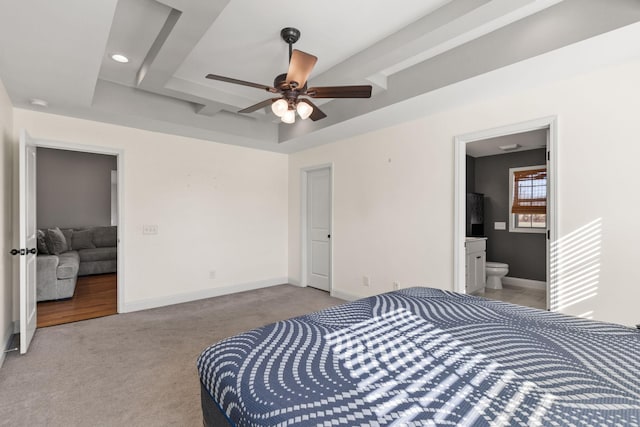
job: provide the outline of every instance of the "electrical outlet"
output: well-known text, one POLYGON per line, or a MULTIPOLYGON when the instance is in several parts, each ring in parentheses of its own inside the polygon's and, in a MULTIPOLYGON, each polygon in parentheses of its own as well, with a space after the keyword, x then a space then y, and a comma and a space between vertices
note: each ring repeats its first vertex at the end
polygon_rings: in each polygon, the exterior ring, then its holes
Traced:
POLYGON ((363 286, 368 287, 370 286, 370 278, 367 276, 363 276, 363 283, 362 281, 363 286))
POLYGON ((143 225, 143 231, 142 229, 143 234, 148 235, 154 235, 158 234, 158 225, 143 225))
POLYGON ((400 283, 396 281, 394 282, 393 283, 393 290, 399 290, 400 286, 400 283))
POLYGON ((215 279, 216 277, 216 270, 210 270, 209 273, 209 278, 211 279, 215 279))

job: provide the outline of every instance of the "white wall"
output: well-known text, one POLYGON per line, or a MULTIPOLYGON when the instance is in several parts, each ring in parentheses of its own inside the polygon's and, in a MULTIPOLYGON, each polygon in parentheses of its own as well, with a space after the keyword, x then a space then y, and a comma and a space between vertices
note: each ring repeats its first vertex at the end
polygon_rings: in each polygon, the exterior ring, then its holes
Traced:
POLYGON ((115 148, 124 150, 124 181, 120 188, 124 191, 121 252, 125 256, 124 285, 125 311, 138 309, 211 296, 232 291, 283 283, 287 281, 287 155, 280 154, 55 115, 19 109, 14 109, 14 131, 25 127, 33 138, 115 148), (144 224, 159 225, 158 235, 142 235, 144 224), (216 270, 215 280, 210 278, 210 270, 216 270))
MULTIPOLYGON (((598 259, 597 295, 566 307, 562 311, 631 325, 639 322, 636 304, 640 297, 640 276, 632 243, 640 239, 640 223, 632 218, 640 208, 640 192, 629 191, 637 181, 637 160, 640 156, 640 122, 636 119, 640 106, 640 60, 511 94, 481 101, 400 125, 287 156, 193 139, 19 109, 13 110, 13 130, 11 124, 11 105, 4 91, 0 89, 0 122, 3 138, 1 187, 5 205, 10 200, 13 134, 24 127, 36 138, 124 149, 124 199, 125 309, 134 309, 285 281, 287 273, 291 281, 300 282, 300 167, 334 163, 334 228, 332 234, 335 289, 344 295, 361 296, 390 290, 393 280, 405 286, 422 284, 452 290, 453 253, 454 136, 551 115, 558 115, 559 135, 558 151, 559 233, 560 240, 598 219, 603 224, 598 259), (158 236, 143 236, 142 224, 159 224, 158 236), (363 274, 372 277, 369 289, 361 286, 363 274), (217 270, 217 279, 209 279, 209 270, 217 270)), ((11 244, 11 210, 5 206, 0 222, 4 227, 2 272, 3 284, 0 327, 8 329, 7 298, 11 298, 9 258, 5 255, 11 244)), ((557 260, 562 267, 571 259, 567 252, 557 260)), ((565 294, 560 299, 569 303, 571 295, 565 294)))
POLYGON ((2 200, 2 207, 0 211, 0 225, 2 236, 0 240, 0 367, 5 359, 4 349, 13 331, 12 298, 12 257, 8 254, 12 247, 12 184, 13 146, 12 142, 13 124, 13 107, 2 82, 0 80, 0 200, 2 200))
MULTIPOLYGON (((333 286, 338 295, 363 296, 391 290, 393 281, 400 281, 402 286, 424 285, 453 290, 454 180, 454 136, 552 115, 558 115, 559 140, 558 145, 559 240, 566 238, 594 221, 601 220, 602 232, 596 257, 597 271, 596 295, 575 302, 567 276, 560 276, 560 303, 563 312, 631 325, 639 323, 640 279, 635 242, 640 240, 640 222, 634 219, 640 208, 640 192, 635 190, 640 149, 640 79, 640 61, 632 61, 512 94, 481 101, 390 128, 359 136, 291 155, 289 161, 289 276, 292 281, 300 282, 300 168, 333 162, 334 168, 333 286), (363 275, 371 276, 371 287, 362 287, 363 275)), ((559 254, 558 266, 568 267, 576 251, 559 254)))

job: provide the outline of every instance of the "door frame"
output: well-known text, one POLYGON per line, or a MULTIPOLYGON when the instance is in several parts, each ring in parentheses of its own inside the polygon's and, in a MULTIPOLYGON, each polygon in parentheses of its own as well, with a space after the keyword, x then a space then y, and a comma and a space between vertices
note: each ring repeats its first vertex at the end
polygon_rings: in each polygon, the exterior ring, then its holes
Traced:
POLYGON ((98 154, 113 155, 117 157, 117 172, 118 188, 117 201, 118 205, 117 248, 117 313, 123 313, 125 308, 124 293, 125 282, 124 269, 124 245, 122 245, 124 234, 124 188, 125 184, 124 175, 124 150, 112 147, 88 145, 59 141, 32 138, 38 148, 47 148, 98 154))
POLYGON ((329 225, 331 237, 329 241, 329 293, 333 296, 333 245, 334 235, 333 231, 334 215, 334 200, 333 196, 334 192, 334 173, 333 162, 301 168, 301 261, 301 276, 300 285, 304 287, 308 286, 308 268, 307 258, 308 254, 307 247, 307 241, 308 235, 307 230, 308 214, 307 209, 308 193, 307 189, 308 181, 308 173, 323 169, 329 169, 330 183, 330 194, 329 198, 330 202, 330 223, 329 225))
POLYGON ((465 222, 466 166, 466 144, 471 142, 508 135, 543 129, 548 129, 547 153, 547 174, 549 182, 547 200, 547 228, 549 233, 546 246, 546 254, 547 310, 553 311, 557 310, 557 282, 550 274, 550 262, 551 244, 556 240, 557 232, 557 219, 558 215, 557 202, 558 175, 557 171, 558 157, 557 145, 558 141, 558 116, 548 116, 540 118, 508 125, 460 135, 454 137, 455 165, 454 226, 454 275, 454 291, 465 294, 465 245, 463 240, 466 236, 465 222))

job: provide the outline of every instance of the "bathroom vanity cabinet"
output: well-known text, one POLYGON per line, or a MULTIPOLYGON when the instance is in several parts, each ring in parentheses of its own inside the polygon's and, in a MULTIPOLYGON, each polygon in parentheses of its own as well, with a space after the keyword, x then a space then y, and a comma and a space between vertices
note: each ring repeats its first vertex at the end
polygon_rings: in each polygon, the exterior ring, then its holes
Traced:
POLYGON ((466 293, 472 293, 484 290, 486 282, 485 270, 486 260, 486 238, 472 237, 467 237, 465 243, 466 254, 465 261, 465 273, 466 293))

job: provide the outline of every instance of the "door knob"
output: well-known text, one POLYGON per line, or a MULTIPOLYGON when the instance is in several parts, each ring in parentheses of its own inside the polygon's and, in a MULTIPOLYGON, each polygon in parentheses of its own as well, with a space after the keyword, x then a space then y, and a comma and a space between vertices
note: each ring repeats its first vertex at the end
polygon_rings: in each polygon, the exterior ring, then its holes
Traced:
POLYGON ((327 238, 331 238, 331 235, 329 234, 328 233, 327 238))
POLYGON ((10 251, 11 256, 12 255, 20 255, 35 254, 37 253, 37 249, 36 248, 26 249, 15 249, 15 248, 10 251))

